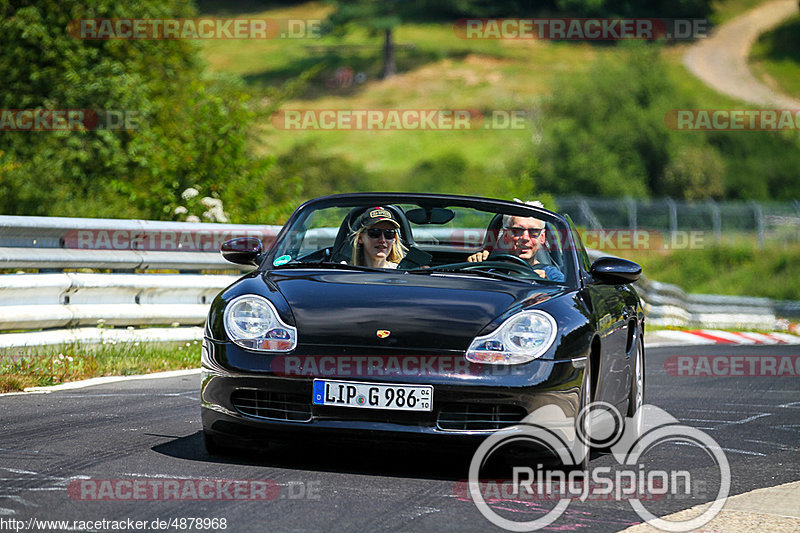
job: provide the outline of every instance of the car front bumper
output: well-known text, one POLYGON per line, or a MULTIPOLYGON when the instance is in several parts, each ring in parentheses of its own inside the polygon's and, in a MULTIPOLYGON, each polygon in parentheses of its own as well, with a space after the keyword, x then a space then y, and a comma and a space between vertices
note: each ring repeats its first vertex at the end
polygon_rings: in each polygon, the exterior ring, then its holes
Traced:
POLYGON ((543 361, 527 368, 525 374, 518 372, 501 372, 499 368, 477 375, 449 375, 337 376, 329 379, 364 382, 433 385, 432 411, 403 411, 315 405, 312 400, 314 378, 328 376, 290 376, 264 372, 233 371, 216 364, 204 354, 201 393, 202 420, 204 432, 224 442, 258 448, 272 440, 300 438, 307 436, 366 439, 428 439, 437 442, 476 444, 496 431, 513 425, 543 405, 559 406, 567 417, 575 417, 579 408, 586 357, 562 361, 543 361))

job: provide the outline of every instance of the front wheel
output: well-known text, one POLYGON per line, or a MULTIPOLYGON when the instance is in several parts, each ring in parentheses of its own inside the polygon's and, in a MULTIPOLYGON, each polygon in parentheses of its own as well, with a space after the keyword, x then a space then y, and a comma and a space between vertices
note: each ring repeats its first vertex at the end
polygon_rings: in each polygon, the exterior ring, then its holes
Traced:
POLYGON ((587 360, 587 363, 584 373, 583 385, 581 389, 581 398, 578 412, 575 419, 575 444, 574 448, 575 456, 575 464, 570 467, 569 470, 580 472, 588 473, 591 451, 591 420, 589 407, 592 402, 592 385, 591 368, 587 360))

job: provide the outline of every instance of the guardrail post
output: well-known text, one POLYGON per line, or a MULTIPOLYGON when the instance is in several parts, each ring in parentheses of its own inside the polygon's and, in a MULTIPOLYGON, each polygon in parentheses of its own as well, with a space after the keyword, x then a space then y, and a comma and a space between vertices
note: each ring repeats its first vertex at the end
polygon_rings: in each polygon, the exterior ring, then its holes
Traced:
POLYGON ((626 197, 624 200, 628 213, 629 227, 632 232, 636 232, 637 228, 637 204, 631 197, 626 197))
POLYGON ((602 226, 599 221, 594 214, 585 198, 579 196, 578 199, 580 209, 587 221, 595 230, 602 230, 602 226))
POLYGON ((675 201, 668 197, 664 199, 669 209, 670 221, 671 242, 671 246, 674 247, 677 242, 678 223, 677 218, 677 209, 675 201))
MULTIPOLYGON (((798 218, 800 218, 800 201, 796 200, 793 200, 793 204, 798 215, 798 218)), ((800 224, 798 224, 798 240, 800 243, 800 224)))
POLYGON ((759 249, 763 249, 765 244, 765 233, 764 226, 763 213, 761 205, 754 201, 750 201, 753 209, 757 233, 759 249))
POLYGON ((721 214, 719 206, 713 199, 709 199, 708 203, 712 211, 712 223, 714 235, 715 243, 720 244, 722 239, 721 238, 721 214))

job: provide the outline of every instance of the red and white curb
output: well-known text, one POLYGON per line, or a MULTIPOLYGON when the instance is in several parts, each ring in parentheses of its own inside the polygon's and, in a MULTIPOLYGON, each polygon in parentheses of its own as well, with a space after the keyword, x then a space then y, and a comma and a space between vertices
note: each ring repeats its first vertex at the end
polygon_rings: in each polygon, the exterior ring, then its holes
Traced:
POLYGON ((683 331, 673 330, 666 330, 656 331, 646 336, 646 346, 653 347, 675 345, 708 345, 712 344, 745 345, 770 345, 789 344, 793 345, 800 344, 800 336, 786 333, 777 333, 736 332, 730 331, 701 329, 703 330, 687 330, 683 331))

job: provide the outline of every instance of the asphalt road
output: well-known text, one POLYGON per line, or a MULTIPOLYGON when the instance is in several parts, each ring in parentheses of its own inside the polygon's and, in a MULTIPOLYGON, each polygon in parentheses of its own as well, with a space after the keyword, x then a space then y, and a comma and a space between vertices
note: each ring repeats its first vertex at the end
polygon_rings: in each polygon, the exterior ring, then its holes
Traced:
MULTIPOLYGON (((131 381, 51 393, 0 396, 0 529, 36 529, 37 524, 28 520, 126 521, 122 524, 77 524, 95 530, 142 525, 141 530, 222 530, 222 520, 226 531, 498 531, 457 487, 466 477, 471 453, 430 447, 327 442, 320 441, 272 446, 265 454, 222 459, 206 455, 201 440, 198 398, 199 375, 185 377, 131 381), (153 490, 177 479, 183 492, 207 480, 236 480, 253 492, 256 501, 234 501, 236 485, 202 489, 214 499, 194 499, 190 490, 183 501, 133 501, 134 479, 153 490), (152 520, 216 518, 217 522, 178 522, 176 527, 159 528, 152 520)), ((732 471, 731 495, 800 479, 800 382, 797 377, 692 377, 668 375, 664 363, 672 355, 798 355, 798 346, 706 346, 650 349, 646 355, 647 403, 657 405, 687 425, 705 431, 724 449, 732 471)), ((661 468, 688 471, 694 484, 692 497, 658 499, 647 504, 648 510, 659 516, 714 499, 719 476, 714 464, 700 448, 678 443, 656 447, 650 459, 661 468)), ((558 520, 544 530, 616 531, 642 521, 627 502, 590 500, 573 502, 558 520)), ((552 505, 500 496, 491 505, 499 514, 513 520, 531 520, 543 515, 552 505)), ((618 469, 617 461, 609 454, 595 454, 591 466, 618 469)))

